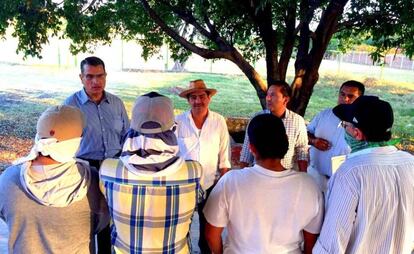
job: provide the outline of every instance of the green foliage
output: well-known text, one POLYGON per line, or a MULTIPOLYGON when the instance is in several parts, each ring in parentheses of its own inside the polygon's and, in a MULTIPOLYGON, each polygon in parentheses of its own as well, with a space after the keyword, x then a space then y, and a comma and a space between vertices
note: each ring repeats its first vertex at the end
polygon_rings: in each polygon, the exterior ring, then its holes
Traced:
POLYGON ((358 44, 363 41, 368 41, 370 45, 374 46, 376 50, 370 54, 375 61, 381 61, 388 50, 394 48, 403 49, 407 56, 412 57, 414 53, 414 24, 412 16, 412 12, 414 9, 414 0, 398 0, 394 1, 384 0, 379 0, 375 1, 369 0, 351 0, 349 8, 341 22, 345 25, 338 35, 341 39, 358 38, 359 41, 353 43, 358 44))
POLYGON ((13 36, 14 36, 19 38, 18 47, 18 51, 24 51, 24 56, 33 56, 41 58, 40 50, 44 44, 48 43, 49 36, 56 36, 60 28, 61 23, 60 18, 59 9, 53 1, 49 0, 43 1, 39 0, 35 1, 20 1, 4 0, 1 2, 0 17, 0 34, 3 35, 9 25, 15 26, 13 36))
MULTIPOLYGON (((25 56, 41 56, 42 45, 48 42, 49 36, 62 36, 72 39, 71 49, 73 53, 92 50, 95 45, 102 43, 110 43, 114 37, 119 36, 124 39, 137 41, 143 48, 143 55, 145 59, 159 52, 160 47, 165 43, 169 45, 174 59, 185 60, 191 53, 162 31, 149 16, 138 0, 110 0, 106 1, 68 0, 57 3, 51 0, 34 0, 30 1, 14 0, 2 0, 0 4, 0 35, 4 35, 7 27, 14 26, 14 36, 19 38, 18 51, 24 52, 25 56)), ((263 13, 271 5, 272 25, 278 39, 275 42, 279 47, 283 45, 286 34, 286 10, 291 7, 296 7, 296 21, 304 20, 309 13, 298 8, 301 3, 288 0, 278 1, 259 0, 253 1, 225 0, 192 0, 157 1, 153 0, 148 3, 163 21, 190 42, 208 49, 217 49, 217 41, 213 41, 202 34, 187 21, 180 18, 180 13, 194 20, 202 27, 210 31, 207 21, 213 25, 222 40, 236 47, 248 61, 254 61, 264 56, 265 52, 259 29, 252 19, 253 14, 263 13), (248 6, 255 6, 253 12, 248 6)), ((378 49, 371 54, 375 60, 380 60, 386 50, 393 48, 401 48, 410 58, 414 53, 414 24, 412 20, 413 0, 405 0, 391 1, 351 0, 338 27, 338 33, 329 49, 344 51, 368 39, 378 49)), ((318 24, 321 13, 331 1, 310 2, 309 8, 314 8, 314 15, 310 17, 314 24, 318 24)))

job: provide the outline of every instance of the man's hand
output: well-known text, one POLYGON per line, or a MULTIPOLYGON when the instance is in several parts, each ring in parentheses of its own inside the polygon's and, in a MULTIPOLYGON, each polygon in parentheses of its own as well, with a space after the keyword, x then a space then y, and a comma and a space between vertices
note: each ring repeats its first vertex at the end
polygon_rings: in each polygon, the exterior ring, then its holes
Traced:
POLYGON ((314 137, 316 138, 312 138, 310 144, 317 148, 318 150, 325 151, 330 149, 331 148, 331 144, 327 140, 320 138, 314 137))

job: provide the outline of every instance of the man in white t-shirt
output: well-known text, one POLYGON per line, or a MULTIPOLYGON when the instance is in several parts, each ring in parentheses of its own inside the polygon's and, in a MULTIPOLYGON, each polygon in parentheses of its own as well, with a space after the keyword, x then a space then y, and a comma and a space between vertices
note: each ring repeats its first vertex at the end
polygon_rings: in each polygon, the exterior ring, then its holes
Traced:
POLYGON ((313 179, 307 174, 283 167, 281 161, 288 149, 288 140, 283 122, 273 114, 261 114, 252 119, 247 130, 250 143, 249 147, 257 163, 252 167, 230 171, 221 178, 211 193, 204 210, 207 221, 206 232, 206 238, 213 253, 302 253, 300 246, 304 240, 304 253, 310 253, 315 243, 320 230, 323 218, 323 196, 313 179), (226 226, 228 231, 227 238, 223 245, 221 234, 226 226))
MULTIPOLYGON (((230 169, 229 135, 226 123, 224 117, 217 113, 209 110, 209 103, 218 90, 207 87, 203 80, 195 80, 190 82, 188 87, 179 94, 180 97, 188 99, 187 100, 192 109, 181 114, 176 117, 177 127, 178 143, 180 147, 181 156, 188 160, 199 161, 203 168, 203 173, 202 177, 204 182, 203 189, 205 190, 207 198, 218 178, 226 173, 230 169)), ((206 222, 202 212, 205 202, 205 200, 198 205, 198 210, 200 221, 200 231, 199 246, 202 253, 211 253, 205 240, 204 233, 204 229, 206 222)))
MULTIPOLYGON (((326 190, 328 181, 332 174, 332 157, 350 154, 350 148, 344 138, 344 130, 340 125, 340 119, 334 115, 332 108, 327 108, 316 115, 307 126, 309 145, 311 145, 309 150, 310 162, 307 172, 313 176, 324 193, 326 190)), ((363 84, 354 80, 349 80, 342 84, 339 90, 337 104, 351 104, 360 96, 364 94, 365 88, 363 84)))

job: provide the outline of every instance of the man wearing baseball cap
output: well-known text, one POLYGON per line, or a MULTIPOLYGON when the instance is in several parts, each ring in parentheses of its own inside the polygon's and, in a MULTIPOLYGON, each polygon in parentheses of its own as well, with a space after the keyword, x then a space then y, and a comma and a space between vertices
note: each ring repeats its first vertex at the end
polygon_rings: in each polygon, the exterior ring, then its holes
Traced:
POLYGON ((80 110, 70 106, 54 106, 47 109, 40 117, 37 124, 37 132, 34 145, 29 155, 16 161, 15 165, 8 168, 0 177, 0 216, 8 225, 9 235, 8 252, 13 253, 95 253, 95 246, 94 235, 102 229, 109 221, 108 209, 104 198, 99 189, 99 181, 98 172, 83 161, 78 161, 74 158, 81 142, 81 137, 84 124, 84 119, 80 110))
POLYGON ((127 133, 120 159, 108 159, 104 161, 100 169, 101 189, 105 196, 109 205, 112 219, 111 232, 111 241, 116 253, 190 253, 189 234, 191 219, 197 203, 202 198, 201 179, 202 172, 201 165, 194 161, 185 161, 179 154, 179 147, 176 139, 173 106, 170 99, 155 92, 139 96, 132 109, 131 126, 127 133))
POLYGON ((205 202, 219 177, 225 174, 230 169, 229 135, 226 123, 224 117, 217 113, 209 110, 209 105, 212 98, 217 92, 217 89, 208 88, 203 80, 194 80, 189 83, 188 87, 181 92, 179 96, 187 99, 191 109, 181 114, 176 117, 178 140, 180 147, 180 151, 184 158, 199 161, 203 168, 204 190, 206 190, 206 198, 203 202, 199 204, 197 211, 199 216, 200 231, 199 246, 202 253, 210 253, 204 234, 206 222, 204 215, 202 212, 205 202))
POLYGON ((333 110, 334 114, 340 118, 345 129, 345 139, 351 148, 351 153, 330 180, 327 195, 326 215, 320 236, 312 253, 411 253, 413 249, 414 237, 414 157, 406 152, 400 151, 390 143, 393 120, 393 111, 389 103, 374 96, 361 96, 351 104, 336 106, 333 110))

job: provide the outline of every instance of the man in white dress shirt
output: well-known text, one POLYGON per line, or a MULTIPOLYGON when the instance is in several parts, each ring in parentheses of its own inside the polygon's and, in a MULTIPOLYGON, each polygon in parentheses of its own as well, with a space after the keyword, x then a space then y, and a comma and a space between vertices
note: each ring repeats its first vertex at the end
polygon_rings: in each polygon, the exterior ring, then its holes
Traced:
MULTIPOLYGON (((307 172, 313 176, 324 193, 327 187, 327 182, 332 175, 332 167, 331 158, 337 156, 345 155, 349 154, 350 149, 344 138, 344 130, 340 125, 340 119, 334 115, 332 108, 327 108, 317 114, 307 126, 309 145, 311 145, 309 150, 310 162, 307 172)), ((343 83, 339 89, 337 105, 344 104, 350 104, 360 96, 364 94, 365 88, 363 84, 354 80, 350 80, 343 83)))
POLYGON ((320 236, 314 248, 312 253, 411 253, 413 249, 414 237, 414 156, 406 152, 400 151, 390 142, 393 122, 393 112, 390 104, 374 96, 361 96, 351 104, 337 106, 332 110, 336 116, 341 119, 345 130, 345 139, 351 148, 351 152, 335 174, 330 179, 327 193, 326 214, 320 236))
MULTIPOLYGON (((217 113, 209 110, 209 104, 212 97, 217 93, 216 89, 207 88, 203 80, 195 80, 190 82, 188 87, 179 94, 180 97, 188 99, 187 100, 192 109, 181 114, 176 117, 178 141, 180 148, 181 155, 184 159, 198 161, 203 166, 203 178, 204 184, 203 188, 206 192, 206 199, 220 176, 224 175, 230 168, 229 135, 226 123, 224 117, 217 113)), ((205 204, 205 200, 198 205, 198 210, 200 221, 200 235, 199 246, 202 253, 211 253, 211 252, 205 239, 204 232, 206 221, 202 211, 205 204)))

